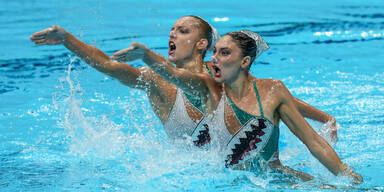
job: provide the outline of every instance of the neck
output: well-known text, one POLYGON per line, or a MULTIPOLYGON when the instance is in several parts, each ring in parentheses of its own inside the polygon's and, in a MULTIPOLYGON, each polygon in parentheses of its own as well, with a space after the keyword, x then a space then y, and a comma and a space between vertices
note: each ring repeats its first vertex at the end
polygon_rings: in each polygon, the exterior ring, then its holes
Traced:
POLYGON ((240 99, 248 94, 247 93, 252 89, 248 89, 251 87, 252 83, 252 76, 247 72, 241 72, 238 77, 233 81, 225 83, 225 90, 227 95, 232 98, 239 99, 240 99))
POLYGON ((201 55, 197 56, 195 56, 190 59, 185 60, 178 62, 174 63, 176 64, 176 67, 185 69, 190 71, 193 72, 199 73, 203 71, 203 63, 204 63, 201 57, 201 55))

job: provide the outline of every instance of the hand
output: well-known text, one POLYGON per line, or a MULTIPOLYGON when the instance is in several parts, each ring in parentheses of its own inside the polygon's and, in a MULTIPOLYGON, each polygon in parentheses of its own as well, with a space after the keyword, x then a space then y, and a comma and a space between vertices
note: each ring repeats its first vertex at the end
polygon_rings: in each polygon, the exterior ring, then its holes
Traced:
POLYGON ((343 169, 341 173, 343 173, 341 174, 349 177, 353 180, 353 184, 361 184, 363 181, 363 179, 361 175, 353 172, 346 164, 343 164, 343 169))
POLYGON ((363 179, 361 175, 356 173, 353 173, 349 176, 353 179, 353 183, 356 184, 361 184, 363 181, 363 179))
POLYGON ((112 59, 121 62, 126 62, 133 61, 139 59, 143 59, 148 49, 147 47, 140 43, 132 43, 131 46, 125 49, 119 51, 113 54, 112 59))
POLYGON ((337 131, 339 129, 340 125, 336 123, 336 121, 333 117, 332 119, 325 123, 324 123, 320 129, 320 132, 323 137, 333 146, 335 145, 338 140, 337 131))
POLYGON ((330 133, 330 137, 333 144, 337 144, 336 143, 338 140, 337 131, 339 128, 340 127, 339 124, 336 123, 336 120, 332 121, 331 120, 330 133))
POLYGON ((66 37, 67 33, 62 27, 58 26, 53 26, 49 28, 33 34, 30 38, 36 45, 53 45, 62 44, 64 41, 66 37))

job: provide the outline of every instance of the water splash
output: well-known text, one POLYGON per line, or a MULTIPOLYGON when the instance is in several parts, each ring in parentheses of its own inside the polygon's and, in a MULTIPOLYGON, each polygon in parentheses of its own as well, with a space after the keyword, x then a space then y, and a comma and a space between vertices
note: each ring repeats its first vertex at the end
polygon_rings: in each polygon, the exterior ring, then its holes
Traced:
POLYGON ((125 150, 126 137, 120 132, 122 125, 117 125, 106 117, 105 113, 97 116, 87 116, 87 114, 92 114, 90 110, 81 107, 83 102, 81 98, 83 91, 78 81, 70 79, 73 71, 72 64, 75 59, 71 57, 67 70, 67 76, 60 79, 61 85, 60 89, 65 93, 59 92, 53 94, 53 103, 56 109, 59 110, 61 118, 60 118, 58 123, 67 131, 67 136, 70 141, 69 150, 71 154, 83 156, 88 155, 93 155, 97 157, 109 158, 113 158, 122 154, 125 150))

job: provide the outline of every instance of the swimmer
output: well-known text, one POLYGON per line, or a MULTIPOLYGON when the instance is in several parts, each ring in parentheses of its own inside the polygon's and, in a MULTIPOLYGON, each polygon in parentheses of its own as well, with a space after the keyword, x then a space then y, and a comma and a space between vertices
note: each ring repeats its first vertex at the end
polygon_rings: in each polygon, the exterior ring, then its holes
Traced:
MULTIPOLYGON (((279 123, 281 119, 293 134, 303 142, 312 154, 316 158, 331 172, 335 175, 347 175, 359 184, 363 181, 361 175, 354 173, 347 165, 343 163, 330 145, 320 136, 314 130, 305 120, 298 109, 294 97, 280 80, 268 79, 258 79, 249 74, 250 66, 259 55, 269 48, 260 35, 250 31, 244 30, 237 32, 231 32, 222 37, 215 46, 212 58, 212 69, 213 77, 205 73, 194 73, 181 68, 174 67, 171 62, 162 62, 155 57, 146 55, 146 64, 163 77, 181 88, 186 92, 199 95, 206 101, 206 111, 215 111, 209 127, 212 143, 222 148, 225 158, 224 165, 235 169, 258 170, 265 171, 269 170, 295 176, 305 181, 312 179, 310 175, 283 166, 279 159, 278 141, 279 137, 279 123)), ((136 44, 136 49, 141 49, 148 53, 148 49, 144 45, 136 44)))
MULTIPOLYGON (((190 94, 184 94, 183 91, 174 85, 166 81, 148 67, 135 68, 125 63, 119 62, 113 59, 95 47, 85 44, 68 32, 59 26, 53 26, 42 31, 34 33, 30 38, 36 45, 51 45, 62 44, 69 50, 79 57, 89 65, 97 70, 118 80, 123 84, 129 87, 139 89, 144 91, 148 97, 153 110, 162 123, 167 134, 170 139, 178 139, 186 135, 191 135, 195 128, 204 116, 203 106, 201 99, 190 94)), ((169 55, 168 59, 187 70, 198 73, 205 73, 206 68, 203 68, 203 59, 205 55, 218 33, 214 34, 216 30, 204 20, 198 17, 192 16, 186 16, 176 20, 171 33, 178 34, 178 40, 169 41, 169 55)), ((159 55, 155 55, 165 61, 166 59, 159 55)))
MULTIPOLYGON (((100 50, 95 47, 86 44, 59 26, 53 26, 42 31, 34 33, 30 38, 36 45, 53 45, 62 44, 68 49, 92 67, 105 74, 119 80, 122 84, 145 91, 156 116, 160 119, 169 138, 176 139, 186 135, 192 135, 193 131, 204 116, 204 108, 205 103, 201 102, 201 98, 185 93, 173 84, 166 81, 152 70, 147 67, 136 68, 121 62, 134 60, 136 56, 126 57, 125 53, 127 49, 121 51, 117 53, 111 58, 100 50)), ((200 17, 192 16, 186 16, 177 20, 174 24, 170 33, 169 50, 169 54, 168 59, 178 67, 196 73, 208 73, 207 67, 212 64, 203 62, 206 52, 210 50, 218 34, 212 26, 200 17)), ((315 108, 300 100, 295 98, 297 106, 304 116, 320 122, 335 122, 333 117, 315 108)), ((150 54, 165 62, 165 58, 150 51, 150 54)), ((336 138, 336 130, 333 125, 333 134, 332 138, 336 138)))

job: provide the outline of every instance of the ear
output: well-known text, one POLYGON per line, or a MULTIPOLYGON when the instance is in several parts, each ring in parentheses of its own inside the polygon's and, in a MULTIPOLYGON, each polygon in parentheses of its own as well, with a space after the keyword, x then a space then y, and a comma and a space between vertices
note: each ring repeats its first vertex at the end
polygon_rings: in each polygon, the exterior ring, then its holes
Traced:
POLYGON ((246 56, 242 59, 241 66, 243 69, 248 69, 250 65, 251 59, 251 57, 250 56, 246 56))
POLYGON ((203 38, 204 39, 200 39, 196 44, 197 49, 199 50, 203 50, 207 48, 208 44, 208 40, 203 38))

